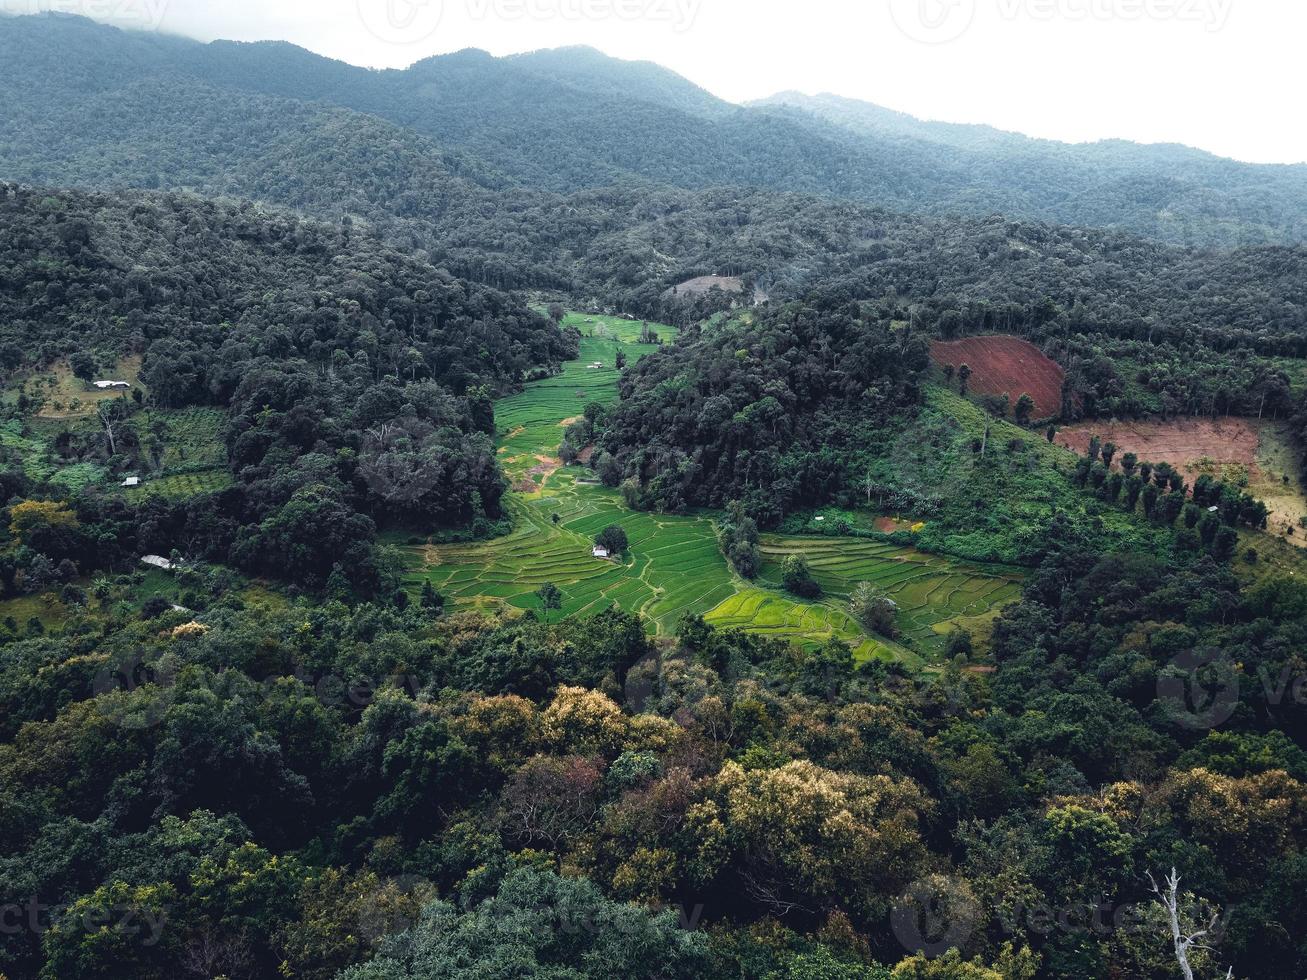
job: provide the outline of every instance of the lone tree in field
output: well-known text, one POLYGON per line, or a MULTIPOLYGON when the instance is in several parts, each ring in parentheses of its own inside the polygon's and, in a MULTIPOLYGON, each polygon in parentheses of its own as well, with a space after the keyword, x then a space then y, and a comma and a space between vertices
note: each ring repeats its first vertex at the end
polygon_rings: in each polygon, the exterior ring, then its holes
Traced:
POLYGON ((435 589, 430 580, 426 580, 423 584, 420 595, 420 604, 423 609, 438 613, 443 610, 445 602, 444 597, 435 589))
POLYGON ((968 364, 963 363, 958 368, 957 372, 960 383, 960 393, 965 396, 968 390, 968 383, 972 375, 972 370, 968 364))
POLYGON ((791 555, 785 558, 782 567, 782 579, 785 589, 797 596, 808 599, 817 599, 822 593, 821 587, 812 576, 806 560, 800 555, 791 555))
POLYGON ((606 549, 610 555, 615 556, 623 554, 629 547, 628 535, 620 525, 609 525, 595 537, 595 544, 599 547, 606 549))
POLYGON ((737 573, 743 577, 751 580, 757 577, 762 561, 759 546, 759 535, 756 522, 748 516, 740 502, 732 501, 728 508, 728 516, 718 526, 717 532, 719 545, 737 573))
POLYGON ((895 639, 900 635, 896 618, 897 605, 894 601, 879 593, 870 582, 859 582, 850 598, 850 610, 855 619, 866 628, 889 639, 895 639))
POLYGON ((541 602, 545 617, 545 623, 549 622, 549 612, 553 610, 560 610, 562 606, 562 594, 558 587, 552 583, 546 583, 537 590, 536 594, 541 602))
POLYGON ((1035 403, 1033 399, 1029 394, 1023 393, 1018 399, 1014 407, 1014 417, 1017 424, 1024 426, 1028 425, 1031 419, 1035 407, 1035 403))
POLYGON ((87 351, 76 351, 69 357, 69 362, 75 377, 84 382, 90 382, 98 369, 96 360, 87 351))

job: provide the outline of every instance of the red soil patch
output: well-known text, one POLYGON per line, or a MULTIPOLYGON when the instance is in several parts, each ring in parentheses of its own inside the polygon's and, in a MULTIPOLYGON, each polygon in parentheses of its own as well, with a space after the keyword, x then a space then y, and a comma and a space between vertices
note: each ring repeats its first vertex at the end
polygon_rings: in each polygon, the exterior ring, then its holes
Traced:
POLYGON ((522 493, 534 493, 540 489, 549 476, 561 468, 562 464, 560 459, 540 455, 536 455, 537 465, 530 468, 523 479, 519 480, 514 486, 515 490, 522 493))
POLYGON ((969 393, 1000 396, 1007 394, 1014 406, 1022 394, 1029 394, 1036 404, 1034 418, 1052 418, 1061 412, 1064 369, 1027 340, 1011 336, 969 337, 958 341, 933 341, 930 352, 932 360, 941 367, 950 365, 956 369, 966 363, 973 372, 968 384, 969 393))
POLYGON ((1126 453, 1135 453, 1141 462, 1168 463, 1187 477, 1191 486, 1196 478, 1206 472, 1217 478, 1236 475, 1228 472, 1232 468, 1243 469, 1251 482, 1259 478, 1257 452, 1261 436, 1256 422, 1244 419, 1187 418, 1168 422, 1150 421, 1119 423, 1084 423, 1063 429, 1057 435, 1057 443, 1085 455, 1092 437, 1097 435, 1103 443, 1112 442, 1118 447, 1115 458, 1116 467, 1126 453))
POLYGON ((888 517, 877 517, 874 523, 874 528, 881 533, 894 533, 898 531, 911 530, 913 523, 909 521, 898 520, 888 517))
POLYGON ((665 295, 677 295, 686 296, 704 294, 708 293, 712 288, 718 288, 725 292, 732 293, 742 292, 744 287, 742 279, 738 277, 730 277, 709 275, 694 278, 681 283, 666 291, 665 295))
POLYGON ((595 451, 595 446, 587 446, 578 453, 577 460, 581 465, 589 465, 595 451))

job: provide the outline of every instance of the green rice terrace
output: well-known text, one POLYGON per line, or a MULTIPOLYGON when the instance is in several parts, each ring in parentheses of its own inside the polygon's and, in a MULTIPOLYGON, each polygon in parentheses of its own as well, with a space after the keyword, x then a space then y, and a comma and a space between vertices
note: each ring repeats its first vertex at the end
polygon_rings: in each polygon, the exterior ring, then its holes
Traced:
MULTIPOLYGON (((583 331, 579 358, 556 377, 534 383, 495 406, 501 434, 500 457, 514 487, 505 503, 515 522, 511 534, 491 541, 409 547, 410 587, 417 590, 425 579, 462 608, 542 610, 535 591, 550 582, 563 592, 562 614, 593 615, 613 605, 645 615, 658 635, 669 635, 686 612, 703 615, 712 625, 763 633, 813 647, 833 637, 847 641, 860 659, 875 657, 918 663, 940 655, 950 629, 983 623, 1020 592, 1020 577, 1005 569, 965 563, 882 541, 845 537, 763 535, 764 569, 757 583, 736 576, 719 549, 711 514, 669 515, 628 510, 618 492, 599 485, 585 466, 563 467, 556 454, 566 426, 591 402, 611 403, 617 399, 616 354, 624 350, 629 363, 657 348, 637 342, 642 325, 617 318, 571 314, 565 322, 583 331), (899 604, 900 643, 868 635, 847 611, 847 597, 859 581, 870 581, 899 604), (780 589, 780 563, 787 554, 803 554, 826 594, 815 603, 797 599, 780 589), (611 524, 621 525, 630 540, 629 553, 619 562, 592 557, 593 536, 611 524)), ((667 339, 673 328, 653 327, 667 339)))

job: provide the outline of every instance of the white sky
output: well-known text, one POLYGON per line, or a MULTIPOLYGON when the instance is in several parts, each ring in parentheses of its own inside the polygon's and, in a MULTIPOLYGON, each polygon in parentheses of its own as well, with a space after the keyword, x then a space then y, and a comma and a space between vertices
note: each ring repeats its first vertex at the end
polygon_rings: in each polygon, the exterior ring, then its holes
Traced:
POLYGON ((761 97, 786 89, 839 93, 932 119, 986 123, 1038 136, 1073 141, 1117 137, 1146 142, 1180 142, 1255 162, 1307 162, 1304 54, 1307 6, 1302 0, 0 0, 0 10, 55 8, 125 24, 160 25, 162 30, 199 38, 281 39, 360 66, 403 67, 429 55, 475 46, 499 54, 586 43, 617 57, 657 61, 732 102, 761 97))

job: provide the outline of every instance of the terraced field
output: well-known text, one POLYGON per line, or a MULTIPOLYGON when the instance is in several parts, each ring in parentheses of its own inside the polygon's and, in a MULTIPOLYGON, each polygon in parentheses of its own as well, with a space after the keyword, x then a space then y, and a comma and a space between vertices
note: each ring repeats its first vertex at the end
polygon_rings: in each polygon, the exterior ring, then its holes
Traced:
MULTIPOLYGON (((766 563, 761 581, 752 584, 734 574, 718 548, 710 515, 659 515, 629 511, 616 491, 596 485, 584 467, 562 467, 555 456, 566 421, 580 415, 587 403, 616 400, 615 353, 625 351, 629 363, 656 348, 635 343, 641 324, 610 318, 570 316, 567 322, 585 333, 580 355, 560 376, 529 385, 526 391, 501 401, 495 409, 501 432, 501 460, 518 489, 507 500, 516 525, 511 535, 488 542, 408 547, 409 586, 415 593, 425 579, 461 606, 543 611, 535 591, 550 582, 563 591, 563 615, 592 615, 614 604, 645 615, 656 634, 670 635, 684 612, 704 615, 711 624, 779 636, 811 648, 835 636, 849 643, 860 658, 900 659, 916 663, 942 652, 943 636, 953 624, 986 615, 1019 593, 1016 575, 934 557, 892 545, 852 538, 763 538, 766 563), (901 605, 901 625, 910 647, 868 636, 846 611, 845 597, 863 579, 881 584, 901 605), (816 604, 796 600, 779 589, 779 560, 791 552, 803 552, 828 595, 816 604), (592 558, 593 535, 612 523, 624 527, 631 550, 620 562, 592 558)), ((658 329, 670 339, 670 327, 658 329)))
POLYGON ((858 539, 804 537, 763 539, 764 566, 759 580, 779 588, 781 577, 781 562, 790 554, 802 554, 827 596, 845 601, 859 582, 867 581, 898 604, 900 629, 927 650, 935 646, 931 641, 948 632, 954 623, 985 616, 992 610, 1019 597, 1023 578, 1016 570, 1005 571, 997 566, 982 566, 931 555, 889 543, 858 539))
MULTIPOLYGON (((564 320, 565 325, 577 327, 584 335, 579 358, 565 365, 560 375, 528 385, 525 391, 501 400, 495 405, 496 421, 501 432, 500 447, 501 461, 513 481, 521 480, 530 470, 544 464, 538 457, 552 460, 562 440, 566 423, 582 414, 586 405, 594 402, 609 404, 617 400, 617 384, 620 373, 615 366, 617 353, 622 350, 630 364, 656 350, 656 346, 636 343, 642 329, 641 323, 613 317, 573 315, 564 320)), ((668 342, 673 338, 673 328, 653 326, 668 342)))
POLYGON ((149 479, 138 487, 126 489, 124 493, 131 498, 160 497, 172 500, 182 500, 203 494, 219 491, 231 485, 233 481, 231 474, 224 468, 211 468, 192 472, 169 474, 149 479))

